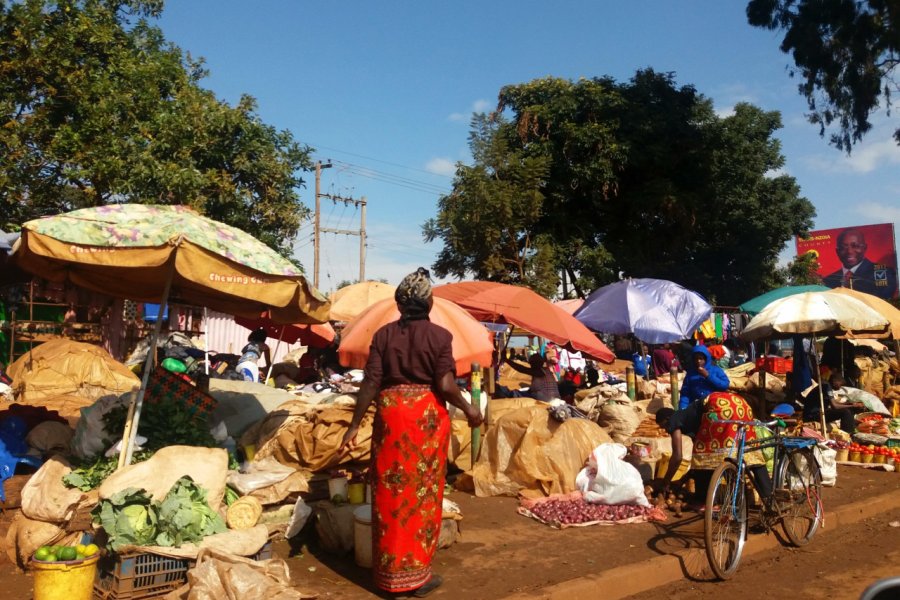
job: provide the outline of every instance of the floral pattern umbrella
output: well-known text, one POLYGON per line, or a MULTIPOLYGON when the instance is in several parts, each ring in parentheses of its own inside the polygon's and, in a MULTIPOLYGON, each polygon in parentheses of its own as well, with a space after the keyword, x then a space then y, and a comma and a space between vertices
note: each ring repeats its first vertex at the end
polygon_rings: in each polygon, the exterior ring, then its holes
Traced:
MULTIPOLYGON (((257 317, 267 309, 272 320, 279 323, 321 323, 328 319, 329 302, 310 286, 297 267, 251 236, 235 228, 204 217, 185 206, 121 204, 82 209, 25 223, 13 254, 14 260, 23 269, 53 281, 65 281, 112 296, 161 304, 160 313, 170 300, 205 307, 240 316, 257 317)), ((120 467, 130 463, 143 400, 162 322, 157 319, 140 389, 130 405, 119 463, 120 467)))

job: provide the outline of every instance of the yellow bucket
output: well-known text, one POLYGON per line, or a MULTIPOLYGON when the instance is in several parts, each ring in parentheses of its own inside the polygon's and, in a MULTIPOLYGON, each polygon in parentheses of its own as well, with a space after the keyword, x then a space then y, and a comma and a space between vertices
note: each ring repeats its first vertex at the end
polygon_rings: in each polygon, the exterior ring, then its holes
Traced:
MULTIPOLYGON (((656 466, 656 477, 661 478, 666 474, 671 457, 671 453, 662 453, 656 466)), ((681 464, 677 470, 672 480, 677 481, 681 479, 689 470, 692 462, 688 459, 682 459, 681 464)))
POLYGON ((32 561, 31 565, 34 570, 34 600, 91 600, 93 592, 93 586, 97 570, 98 553, 94 556, 80 560, 48 562, 32 561))

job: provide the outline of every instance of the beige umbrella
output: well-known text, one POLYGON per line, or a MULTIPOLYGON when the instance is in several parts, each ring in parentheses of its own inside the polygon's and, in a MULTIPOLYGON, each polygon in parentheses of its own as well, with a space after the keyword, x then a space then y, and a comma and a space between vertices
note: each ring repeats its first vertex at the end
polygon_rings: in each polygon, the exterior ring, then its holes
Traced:
POLYGON ((379 281, 365 281, 344 287, 336 291, 331 297, 331 307, 328 320, 349 322, 370 306, 380 301, 393 298, 396 287, 379 281))
POLYGON ((876 296, 847 288, 840 287, 832 290, 828 293, 839 294, 858 299, 887 319, 890 323, 890 327, 887 333, 862 334, 854 332, 853 337, 875 337, 882 338, 890 335, 896 340, 900 340, 900 309, 898 309, 886 301, 876 296))
MULTIPOLYGON (((746 328, 741 332, 740 337, 746 341, 754 341, 768 338, 789 337, 795 334, 812 334, 835 335, 854 333, 885 333, 888 329, 889 323, 887 319, 862 301, 848 295, 836 294, 831 291, 825 292, 806 292, 782 298, 771 303, 752 319, 746 328)), ((824 400, 820 387, 820 411, 823 434, 826 430, 824 400)))

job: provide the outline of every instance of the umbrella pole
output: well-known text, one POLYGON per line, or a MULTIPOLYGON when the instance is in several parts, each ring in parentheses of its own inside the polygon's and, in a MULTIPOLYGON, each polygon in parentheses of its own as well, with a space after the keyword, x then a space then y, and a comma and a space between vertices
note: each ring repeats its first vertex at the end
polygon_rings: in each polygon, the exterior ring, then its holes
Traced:
POLYGON ((820 415, 820 423, 822 427, 822 436, 828 439, 826 424, 824 400, 824 395, 822 387, 821 374, 819 362, 817 357, 816 364, 819 383, 818 390, 819 388, 820 415))
POLYGON ((129 405, 128 416, 123 435, 118 464, 118 470, 130 464, 132 459, 134 442, 138 427, 143 401, 148 384, 150 374, 155 358, 158 341, 161 331, 163 316, 167 305, 175 270, 174 261, 165 286, 163 295, 143 371, 141 387, 129 405))
POLYGON ((276 346, 275 351, 272 355, 272 360, 267 372, 266 377, 263 383, 267 384, 272 372, 274 365, 274 357, 279 350, 282 342, 284 332, 286 328, 286 325, 283 325, 279 334, 279 338, 276 346))
POLYGON ((208 311, 207 307, 204 307, 204 348, 205 370, 205 375, 209 376, 209 353, 208 330, 209 326, 208 319, 208 311))
MULTIPOLYGON (((480 410, 481 388, 481 380, 482 374, 480 365, 477 363, 472 363, 471 368, 471 403, 480 410)), ((471 442, 470 446, 471 458, 471 467, 474 469, 480 449, 480 433, 481 435, 480 427, 471 427, 471 442)))

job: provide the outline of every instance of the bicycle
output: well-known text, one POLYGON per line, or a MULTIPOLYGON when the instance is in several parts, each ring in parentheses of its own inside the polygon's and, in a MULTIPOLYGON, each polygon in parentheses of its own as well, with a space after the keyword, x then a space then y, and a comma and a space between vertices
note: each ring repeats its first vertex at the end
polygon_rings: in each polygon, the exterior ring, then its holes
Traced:
POLYGON ((779 418, 770 422, 730 420, 718 420, 719 423, 739 425, 734 448, 737 454, 727 457, 714 471, 707 493, 704 518, 706 554, 714 575, 723 580, 733 575, 739 564, 747 537, 748 521, 747 480, 759 493, 758 484, 744 461, 745 452, 769 448, 774 448, 773 494, 768 498, 764 498, 759 514, 762 525, 770 532, 779 522, 790 543, 799 547, 807 544, 813 539, 823 519, 824 511, 821 496, 821 471, 813 452, 817 440, 783 435, 786 424, 779 418), (747 428, 763 426, 772 433, 772 437, 746 442, 747 428))

